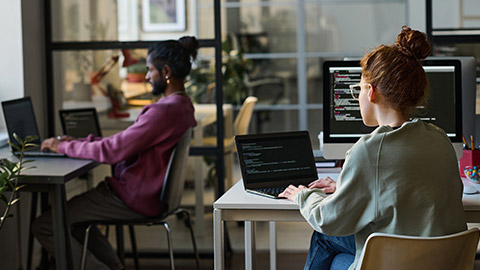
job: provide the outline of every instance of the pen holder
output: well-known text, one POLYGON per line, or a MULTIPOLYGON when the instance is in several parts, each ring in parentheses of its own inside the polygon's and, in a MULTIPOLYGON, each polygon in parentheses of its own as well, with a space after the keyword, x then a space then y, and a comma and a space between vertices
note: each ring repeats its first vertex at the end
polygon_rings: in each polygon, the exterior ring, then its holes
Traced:
POLYGON ((459 161, 460 163, 459 169, 461 177, 465 177, 464 168, 467 166, 480 166, 480 150, 463 150, 463 154, 459 161))

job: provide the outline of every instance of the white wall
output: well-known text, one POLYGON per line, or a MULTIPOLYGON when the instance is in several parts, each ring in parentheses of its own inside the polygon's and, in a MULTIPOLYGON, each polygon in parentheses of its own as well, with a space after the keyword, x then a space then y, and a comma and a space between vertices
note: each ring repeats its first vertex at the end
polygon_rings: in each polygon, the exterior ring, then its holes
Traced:
MULTIPOLYGON (((21 2, 18 0, 14 1, 2 1, 2 8, 0 8, 0 34, 2 37, 0 44, 0 101, 22 97, 24 92, 23 52, 22 39, 22 27, 21 2)), ((15 269, 22 259, 23 249, 23 245, 18 243, 24 243, 19 239, 26 239, 26 234, 22 233, 19 225, 26 216, 19 211, 21 207, 26 208, 28 200, 24 195, 19 205, 12 208, 13 218, 9 218, 0 232, 0 260, 2 263, 1 269, 15 269)), ((0 109, 0 133, 5 129, 3 114, 0 109)), ((0 214, 4 211, 4 204, 0 202, 0 214)))
MULTIPOLYGON (((18 1, 3 1, 0 11, 0 33, 2 37, 2 41, 0 43, 0 60, 2 64, 0 64, 0 101, 21 97, 23 96, 24 90, 23 56, 22 35, 22 30, 21 3, 18 1)), ((4 126, 3 113, 0 112, 0 131, 4 126)))

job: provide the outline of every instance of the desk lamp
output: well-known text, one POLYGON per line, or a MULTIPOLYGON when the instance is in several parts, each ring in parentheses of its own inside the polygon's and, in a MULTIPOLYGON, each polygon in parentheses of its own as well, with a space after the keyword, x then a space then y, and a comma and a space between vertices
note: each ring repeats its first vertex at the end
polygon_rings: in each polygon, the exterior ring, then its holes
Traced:
MULTIPOLYGON (((120 103, 114 90, 110 86, 107 92, 99 83, 109 73, 113 67, 117 64, 119 57, 118 55, 114 55, 97 71, 91 74, 90 77, 91 84, 100 90, 102 94, 109 98, 112 106, 112 111, 107 115, 111 118, 120 118, 129 117, 129 112, 119 112, 120 103)), ((122 49, 122 54, 124 55, 124 59, 122 67, 126 67, 138 63, 140 60, 133 58, 129 50, 122 49)))

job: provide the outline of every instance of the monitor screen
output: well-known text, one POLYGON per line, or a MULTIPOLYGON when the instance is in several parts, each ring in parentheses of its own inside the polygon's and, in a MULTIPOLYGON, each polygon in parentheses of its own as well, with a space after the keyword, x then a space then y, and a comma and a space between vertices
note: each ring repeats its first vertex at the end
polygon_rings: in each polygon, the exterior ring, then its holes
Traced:
POLYGON ((97 137, 101 137, 101 131, 99 126, 99 122, 95 108, 84 108, 82 109, 68 109, 60 110, 59 112, 63 133, 63 135, 67 135, 76 138, 81 138, 86 137, 91 134, 97 137))
MULTIPOLYGON (((361 76, 361 69, 359 61, 326 61, 324 65, 324 108, 323 153, 324 157, 334 159, 343 159, 347 150, 363 135, 371 132, 376 128, 364 126, 361 116, 358 101, 353 99, 348 85, 360 82, 361 76)), ((453 143, 462 143, 461 69, 461 63, 457 60, 424 60, 423 64, 429 84, 429 92, 425 106, 419 106, 414 117, 436 125, 444 130, 453 143)))

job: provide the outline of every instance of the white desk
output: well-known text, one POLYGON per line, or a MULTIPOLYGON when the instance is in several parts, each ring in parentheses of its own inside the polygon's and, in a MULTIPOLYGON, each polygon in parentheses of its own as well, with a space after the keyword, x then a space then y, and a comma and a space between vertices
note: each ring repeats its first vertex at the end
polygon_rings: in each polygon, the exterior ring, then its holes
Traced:
MULTIPOLYGON (((255 222, 260 221, 270 221, 270 269, 276 269, 276 239, 275 222, 292 222, 305 221, 303 217, 300 213, 296 204, 284 199, 277 200, 252 194, 245 192, 242 181, 240 180, 220 198, 214 204, 214 269, 225 269, 224 264, 224 221, 245 221, 245 269, 254 269, 255 264, 254 260, 255 248, 255 222)), ((463 196, 463 202, 465 211, 466 221, 470 223, 480 223, 480 194, 478 191, 476 194, 463 196)), ((473 185, 480 192, 480 184, 473 184, 466 179, 462 179, 466 185, 473 185)))

